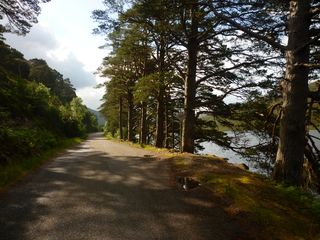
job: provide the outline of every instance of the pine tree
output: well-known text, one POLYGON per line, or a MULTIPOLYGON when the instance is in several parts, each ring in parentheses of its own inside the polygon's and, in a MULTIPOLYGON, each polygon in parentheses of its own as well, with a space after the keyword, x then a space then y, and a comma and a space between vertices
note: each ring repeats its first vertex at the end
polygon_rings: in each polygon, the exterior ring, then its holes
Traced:
MULTIPOLYGON (((5 26, 5 30, 11 32, 24 35, 29 32, 30 28, 31 28, 32 24, 37 23, 37 17, 40 13, 41 9, 39 5, 39 0, 2 0, 0 3, 0 19, 6 19, 9 23, 5 26)), ((45 3, 51 0, 41 0, 41 2, 45 3)))
POLYGON ((268 45, 279 52, 285 58, 286 66, 286 72, 283 80, 281 84, 283 101, 282 106, 282 112, 280 122, 280 140, 276 160, 276 164, 274 172, 274 178, 280 181, 284 181, 294 185, 301 185, 304 158, 304 154, 306 143, 306 127, 305 129, 306 118, 307 100, 309 95, 308 84, 310 69, 319 67, 317 62, 310 64, 310 53, 317 56, 317 50, 313 46, 317 45, 319 41, 319 31, 316 20, 319 14, 319 6, 317 1, 310 1, 295 0, 290 2, 270 1, 260 1, 254 4, 247 0, 238 5, 233 1, 214 1, 210 7, 216 15, 231 26, 241 31, 250 38, 268 45), (284 36, 288 37, 288 41, 287 45, 282 44, 281 39, 284 36), (242 16, 246 16, 245 20, 242 16))

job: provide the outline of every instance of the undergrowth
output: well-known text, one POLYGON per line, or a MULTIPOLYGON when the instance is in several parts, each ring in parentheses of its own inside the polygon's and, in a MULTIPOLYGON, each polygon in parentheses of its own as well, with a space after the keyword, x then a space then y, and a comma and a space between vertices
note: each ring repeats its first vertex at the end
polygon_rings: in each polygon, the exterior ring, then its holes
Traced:
POLYGON ((16 182, 31 171, 36 169, 44 163, 55 156, 61 151, 73 145, 80 143, 83 140, 80 138, 73 138, 69 139, 63 139, 58 140, 52 148, 47 147, 36 154, 28 157, 24 157, 20 155, 20 158, 16 158, 8 163, 0 165, 0 191, 3 190, 10 185, 16 182))
POLYGON ((251 221, 251 223, 259 224, 269 237, 261 239, 275 239, 288 240, 301 239, 320 240, 320 197, 302 189, 295 187, 278 184, 262 176, 246 171, 237 168, 225 162, 218 158, 213 158, 182 154, 168 158, 173 165, 175 175, 184 174, 197 179, 217 197, 221 199, 221 203, 227 214, 233 215, 241 217, 242 212, 246 217, 245 221, 251 221))

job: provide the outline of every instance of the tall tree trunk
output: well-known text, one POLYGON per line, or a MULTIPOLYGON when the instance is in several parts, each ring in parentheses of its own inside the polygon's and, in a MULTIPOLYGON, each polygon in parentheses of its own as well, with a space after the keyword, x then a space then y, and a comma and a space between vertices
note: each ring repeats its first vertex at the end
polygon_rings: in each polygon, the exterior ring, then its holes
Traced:
POLYGON ((118 117, 119 121, 119 127, 120 139, 122 140, 124 139, 123 130, 123 117, 122 119, 123 113, 123 102, 122 97, 119 97, 119 119, 118 117))
POLYGON ((184 116, 182 138, 182 151, 187 152, 194 153, 194 139, 195 117, 195 113, 194 106, 196 94, 196 78, 197 62, 197 58, 199 43, 197 38, 198 34, 198 25, 199 25, 197 17, 197 11, 198 7, 196 2, 191 10, 192 17, 191 22, 191 30, 189 36, 187 49, 188 51, 188 69, 187 75, 184 86, 185 90, 184 95, 184 116))
POLYGON ((310 0, 296 0, 290 2, 290 12, 288 28, 289 29, 288 44, 286 52, 286 71, 285 78, 282 82, 283 103, 282 108, 282 116, 280 122, 280 142, 277 153, 276 162, 274 170, 274 178, 279 181, 284 181, 293 185, 302 185, 302 177, 304 157, 304 151, 306 143, 305 115, 307 107, 308 85, 308 68, 300 66, 309 62, 309 54, 310 50, 307 44, 310 40, 310 34, 309 30, 310 26, 310 0))
POLYGON ((132 141, 134 140, 133 127, 133 110, 134 106, 133 101, 133 95, 131 91, 128 91, 127 95, 128 101, 128 141, 132 141))
POLYGON ((175 129, 175 124, 176 126, 175 121, 174 111, 175 110, 171 109, 171 134, 172 138, 171 136, 172 142, 172 148, 175 149, 175 133, 177 129, 175 129))
POLYGON ((168 108, 169 108, 168 104, 169 100, 169 96, 166 96, 165 105, 165 148, 169 148, 170 146, 170 129, 169 116, 169 112, 168 108))
POLYGON ((165 139, 164 130, 165 115, 164 112, 165 110, 164 105, 164 97, 165 91, 163 86, 161 86, 159 90, 158 96, 157 99, 157 110, 156 129, 156 137, 155 146, 161 148, 164 146, 164 137, 165 139))
POLYGON ((194 136, 195 120, 195 116, 194 105, 196 93, 196 77, 197 53, 194 49, 190 49, 189 54, 188 73, 187 78, 185 81, 185 89, 184 112, 183 130, 182 135, 182 151, 187 152, 194 153, 194 136))
POLYGON ((146 120, 147 116, 147 107, 145 102, 142 102, 141 105, 141 113, 140 130, 140 144, 146 144, 147 128, 146 120))
POLYGON ((165 60, 165 41, 163 36, 160 41, 159 58, 159 73, 160 77, 159 82, 160 80, 160 85, 158 94, 157 99, 157 109, 156 130, 156 135, 155 146, 161 148, 164 146, 164 137, 165 139, 164 132, 164 116, 165 118, 164 111, 165 111, 164 104, 164 99, 165 89, 164 82, 165 60))

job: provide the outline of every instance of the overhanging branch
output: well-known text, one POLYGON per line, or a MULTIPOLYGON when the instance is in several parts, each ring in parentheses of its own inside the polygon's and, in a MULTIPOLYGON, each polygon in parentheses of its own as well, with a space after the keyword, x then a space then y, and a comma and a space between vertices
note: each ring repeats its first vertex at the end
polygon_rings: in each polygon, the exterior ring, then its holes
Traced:
POLYGON ((281 44, 277 42, 273 39, 259 34, 245 27, 233 20, 229 17, 216 11, 216 9, 215 8, 211 6, 211 8, 213 12, 215 15, 231 25, 241 31, 258 40, 264 41, 274 48, 280 51, 284 54, 286 50, 286 47, 281 44))

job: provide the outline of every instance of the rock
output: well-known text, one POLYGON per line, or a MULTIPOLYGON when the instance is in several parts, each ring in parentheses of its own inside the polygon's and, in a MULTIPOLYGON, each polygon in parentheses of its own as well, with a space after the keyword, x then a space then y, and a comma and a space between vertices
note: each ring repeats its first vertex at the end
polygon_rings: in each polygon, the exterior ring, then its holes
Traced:
POLYGON ((187 191, 195 188, 201 185, 200 182, 193 179, 189 177, 184 177, 178 176, 176 180, 177 180, 177 184, 182 188, 187 191))

